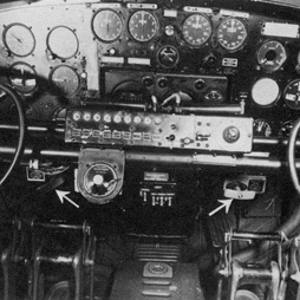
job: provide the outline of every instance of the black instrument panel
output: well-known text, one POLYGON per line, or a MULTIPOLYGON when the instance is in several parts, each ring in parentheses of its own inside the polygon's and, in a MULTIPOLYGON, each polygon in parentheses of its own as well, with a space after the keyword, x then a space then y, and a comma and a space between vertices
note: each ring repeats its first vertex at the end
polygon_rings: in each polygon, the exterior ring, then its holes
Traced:
POLYGON ((16 6, 0 10, 1 17, 0 66, 7 71, 3 78, 13 85, 26 103, 28 117, 37 120, 51 120, 56 112, 67 106, 76 107, 89 104, 118 105, 118 109, 127 111, 141 109, 151 112, 202 115, 238 115, 255 119, 254 124, 264 124, 253 129, 257 136, 277 136, 285 132, 284 124, 292 122, 296 119, 300 108, 299 82, 300 78, 300 58, 299 24, 292 14, 290 20, 280 15, 271 14, 264 6, 249 9, 245 6, 227 6, 214 0, 210 4, 193 1, 176 2, 170 1, 133 1, 70 3, 58 0, 52 4, 34 3, 25 7, 26 14, 16 6), (44 15, 43 20, 37 15, 44 15))

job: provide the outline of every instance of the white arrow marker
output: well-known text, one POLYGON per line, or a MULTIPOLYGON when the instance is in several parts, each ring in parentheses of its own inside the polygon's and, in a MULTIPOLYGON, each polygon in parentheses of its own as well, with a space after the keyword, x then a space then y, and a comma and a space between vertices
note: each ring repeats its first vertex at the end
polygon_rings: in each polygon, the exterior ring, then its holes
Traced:
POLYGON ((211 212, 210 211, 209 216, 211 216, 215 214, 219 211, 225 207, 225 211, 227 215, 229 211, 229 209, 233 201, 233 199, 226 199, 222 200, 219 200, 217 201, 223 204, 211 212))
POLYGON ((66 200, 76 207, 77 208, 79 208, 79 205, 72 200, 68 197, 66 196, 71 193, 67 191, 64 191, 56 190, 56 192, 62 204, 64 203, 64 200, 66 200))

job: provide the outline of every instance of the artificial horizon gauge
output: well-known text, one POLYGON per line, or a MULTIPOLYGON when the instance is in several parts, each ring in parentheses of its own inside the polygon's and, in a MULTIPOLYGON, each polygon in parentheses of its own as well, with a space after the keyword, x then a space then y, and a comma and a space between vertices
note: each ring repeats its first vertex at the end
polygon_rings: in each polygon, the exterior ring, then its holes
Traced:
POLYGON ((123 21, 118 13, 113 10, 108 9, 104 9, 97 12, 94 16, 92 22, 92 29, 94 33, 98 39, 104 42, 112 42, 116 40, 122 35, 124 28, 124 26, 123 21))
POLYGON ((147 11, 141 10, 141 11, 134 12, 130 18, 128 26, 130 34, 136 41, 143 42, 148 42, 154 37, 158 30, 158 23, 154 15, 147 11))
POLYGON ((63 26, 59 26, 54 28, 49 32, 49 33, 47 37, 47 44, 48 48, 54 56, 63 59, 67 59, 71 58, 77 54, 79 46, 79 42, 75 32, 71 29, 69 27, 63 26))
POLYGON ((184 40, 188 45, 196 47, 200 46, 204 44, 208 41, 211 36, 212 32, 212 27, 211 23, 207 17, 203 15, 199 14, 193 14, 186 18, 183 23, 182 28, 182 36, 184 40))
POLYGON ((36 88, 37 84, 36 78, 37 76, 36 72, 33 67, 26 63, 22 62, 19 62, 12 65, 10 71, 9 80, 13 87, 17 90, 22 93, 29 93, 33 91, 36 88))
POLYGON ((259 49, 257 53, 257 60, 260 66, 264 69, 269 72, 274 72, 278 70, 282 67, 285 62, 287 58, 287 53, 285 47, 279 42, 274 40, 270 40, 266 42, 259 48, 259 49))
POLYGON ((55 84, 63 93, 64 95, 68 97, 74 95, 78 90, 80 85, 80 81, 79 76, 76 71, 76 70, 71 67, 67 65, 60 65, 52 70, 50 77, 51 82, 55 84))
POLYGON ((255 83, 252 88, 251 95, 254 102, 258 105, 262 107, 269 107, 275 104, 279 98, 280 96, 280 89, 277 83, 274 79, 268 78, 262 78, 255 82, 255 83))
POLYGON ((236 18, 227 18, 229 19, 224 19, 220 24, 217 30, 217 40, 220 45, 227 50, 231 51, 235 51, 243 46, 246 40, 248 35, 246 27, 244 23, 240 20, 236 18))
POLYGON ((286 105, 292 109, 299 110, 300 108, 300 79, 296 79, 294 80, 288 84, 284 91, 283 95, 286 105))
POLYGON ((3 37, 4 43, 7 49, 13 54, 20 57, 25 57, 29 55, 34 51, 36 43, 35 38, 30 28, 23 24, 19 23, 15 23, 6 27, 5 32, 4 30, 3 37))
POLYGON ((179 61, 179 55, 178 51, 174 46, 166 45, 160 48, 157 53, 157 58, 160 65, 166 68, 172 68, 176 66, 179 61))

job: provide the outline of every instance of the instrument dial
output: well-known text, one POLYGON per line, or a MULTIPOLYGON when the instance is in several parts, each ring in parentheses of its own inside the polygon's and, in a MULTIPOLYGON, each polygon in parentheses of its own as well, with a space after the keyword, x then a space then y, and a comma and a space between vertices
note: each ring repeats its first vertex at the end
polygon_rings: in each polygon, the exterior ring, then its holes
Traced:
POLYGON ((65 65, 60 65, 53 70, 50 75, 50 80, 62 91, 64 95, 68 96, 68 97, 73 95, 78 91, 80 84, 80 82, 79 77, 77 73, 72 67, 65 65))
POLYGON ((193 14, 188 17, 183 23, 182 30, 182 35, 185 42, 191 46, 195 47, 200 46, 204 44, 208 41, 211 36, 212 32, 212 26, 209 20, 206 16, 199 14, 193 14))
POLYGON ((270 78, 261 78, 253 85, 251 93, 253 101, 257 104, 263 107, 269 107, 274 104, 279 99, 280 95, 280 89, 276 81, 270 78))
POLYGON ((217 39, 220 45, 227 50, 232 51, 234 51, 242 47, 246 40, 248 34, 247 31, 246 27, 242 21, 236 18, 230 18, 223 20, 220 24, 217 31, 217 39))
POLYGON ((214 105, 220 104, 224 102, 225 99, 224 96, 221 91, 215 88, 211 88, 203 94, 203 99, 205 103, 205 104, 214 105))
POLYGON ((79 45, 78 39, 74 31, 67 27, 63 26, 59 26, 51 30, 47 38, 47 43, 48 47, 52 54, 62 59, 68 59, 76 55, 77 51, 78 51, 79 45))
POLYGON ((299 110, 300 108, 300 79, 295 79, 297 80, 294 80, 288 84, 284 91, 284 99, 286 104, 292 109, 299 110))
POLYGON ((279 134, 284 137, 289 137, 290 134, 294 126, 295 122, 296 121, 289 120, 285 122, 284 122, 281 127, 280 130, 279 134))
POLYGON ((85 173, 84 178, 84 187, 87 193, 93 196, 98 197, 105 197, 113 193, 117 187, 118 177, 116 171, 109 165, 102 163, 96 163, 90 167, 85 173))
POLYGON ((92 29, 94 33, 98 39, 104 42, 112 42, 118 39, 122 34, 124 29, 124 25, 122 20, 118 13, 114 11, 109 9, 104 9, 106 10, 101 10, 97 12, 92 21, 92 29))
POLYGON ((36 77, 37 75, 34 69, 29 65, 25 63, 21 62, 20 62, 13 65, 12 65, 11 69, 11 73, 9 77, 9 82, 13 85, 15 89, 22 93, 28 93, 32 91, 36 88, 37 84, 36 77))
POLYGON ((154 37, 158 30, 158 24, 156 19, 152 14, 147 11, 137 11, 130 17, 129 24, 129 31, 132 37, 136 40, 140 42, 148 42, 154 37))
POLYGON ((258 137, 270 137, 272 133, 272 129, 270 125, 263 119, 256 119, 254 122, 253 126, 254 128, 254 135, 258 137))
POLYGON ((179 54, 176 48, 172 46, 169 45, 163 46, 158 50, 157 57, 159 64, 166 68, 172 68, 176 66, 179 60, 179 54))
POLYGON ((260 66, 264 69, 269 72, 274 72, 280 69, 286 60, 287 58, 287 53, 285 48, 280 42, 272 40, 265 42, 260 48, 257 53, 257 60, 260 66))
POLYGON ((30 28, 24 25, 19 23, 15 23, 7 27, 6 28, 3 34, 4 43, 8 50, 13 54, 20 57, 25 57, 29 55, 34 51, 35 45, 36 43, 35 38, 30 28))

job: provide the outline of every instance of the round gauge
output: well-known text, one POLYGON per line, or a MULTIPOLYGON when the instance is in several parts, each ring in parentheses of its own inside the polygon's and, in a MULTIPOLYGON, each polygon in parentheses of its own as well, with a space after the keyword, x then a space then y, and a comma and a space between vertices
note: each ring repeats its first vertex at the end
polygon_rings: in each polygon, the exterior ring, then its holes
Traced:
POLYGON ((102 163, 96 163, 89 168, 86 172, 84 176, 84 186, 87 193, 93 196, 100 197, 105 197, 109 195, 114 192, 117 186, 118 177, 115 170, 110 166, 106 164, 102 163))
POLYGON ((149 92, 145 86, 133 80, 126 80, 121 82, 114 87, 111 92, 111 97, 114 99, 118 99, 118 102, 122 103, 135 104, 139 104, 147 102, 150 102, 151 98, 151 96, 149 92))
POLYGON ((10 71, 9 80, 16 90, 23 93, 28 93, 32 91, 36 88, 37 84, 36 77, 37 75, 33 67, 28 64, 21 62, 20 62, 13 65, 12 66, 10 71))
POLYGON ((52 54, 57 57, 63 59, 67 59, 72 57, 76 55, 77 51, 78 51, 79 45, 78 39, 74 31, 67 27, 63 26, 58 26, 51 30, 47 38, 47 45, 52 54))
POLYGON ((300 110, 300 79, 295 79, 297 80, 294 80, 288 84, 284 91, 284 98, 286 105, 292 109, 300 110))
POLYGON ((272 133, 272 130, 270 125, 263 119, 256 119, 254 122, 253 126, 254 128, 254 135, 258 137, 270 137, 272 133))
POLYGON ((221 46, 227 50, 232 51, 234 51, 242 47, 246 40, 247 36, 247 31, 246 27, 242 21, 238 19, 234 18, 227 18, 229 19, 224 19, 220 24, 217 31, 217 38, 218 42, 221 46))
POLYGON ((79 77, 77 73, 72 67, 65 65, 61 65, 53 69, 53 70, 50 75, 50 80, 62 91, 64 95, 69 96, 71 96, 75 94, 79 88, 80 84, 80 82, 79 77))
POLYGON ((172 68, 176 66, 179 60, 179 54, 176 48, 172 46, 168 45, 165 45, 160 48, 157 53, 157 58, 160 65, 166 68, 172 68))
POLYGON ((210 88, 204 93, 203 98, 203 99, 206 105, 207 104, 214 105, 223 103, 225 99, 224 100, 224 96, 221 91, 215 88, 210 88))
POLYGON ((260 79, 253 85, 251 93, 253 101, 257 104, 264 107, 268 107, 272 105, 279 99, 280 93, 280 89, 276 81, 270 78, 264 78, 260 79))
POLYGON ((296 121, 289 120, 285 122, 281 125, 280 132, 279 132, 281 136, 286 137, 288 137, 290 134, 294 126, 295 122, 296 121))
POLYGON ((8 50, 13 54, 20 57, 25 57, 29 55, 34 51, 35 45, 36 43, 35 38, 31 30, 31 29, 24 25, 22 24, 17 23, 7 26, 3 34, 3 37, 4 43, 8 50))
POLYGON ((94 33, 98 39, 104 42, 112 42, 119 38, 122 35, 124 28, 123 22, 121 18, 118 13, 114 11, 109 9, 104 9, 106 10, 101 10, 97 12, 93 18, 92 23, 92 29, 94 33))
POLYGON ((129 23, 129 31, 132 37, 136 40, 140 42, 147 42, 151 40, 155 35, 157 32, 158 28, 158 24, 156 19, 151 13, 141 10, 143 11, 138 11, 133 14, 130 18, 129 23))
POLYGON ((212 33, 212 28, 211 24, 209 20, 206 16, 198 14, 194 14, 187 17, 183 23, 182 30, 182 35, 185 42, 191 46, 197 47, 202 45, 206 43, 209 39, 212 33))
POLYGON ((257 53, 257 60, 260 66, 264 69, 269 72, 273 72, 279 70, 287 59, 287 53, 285 48, 280 42, 272 40, 265 42, 259 49, 257 53))

